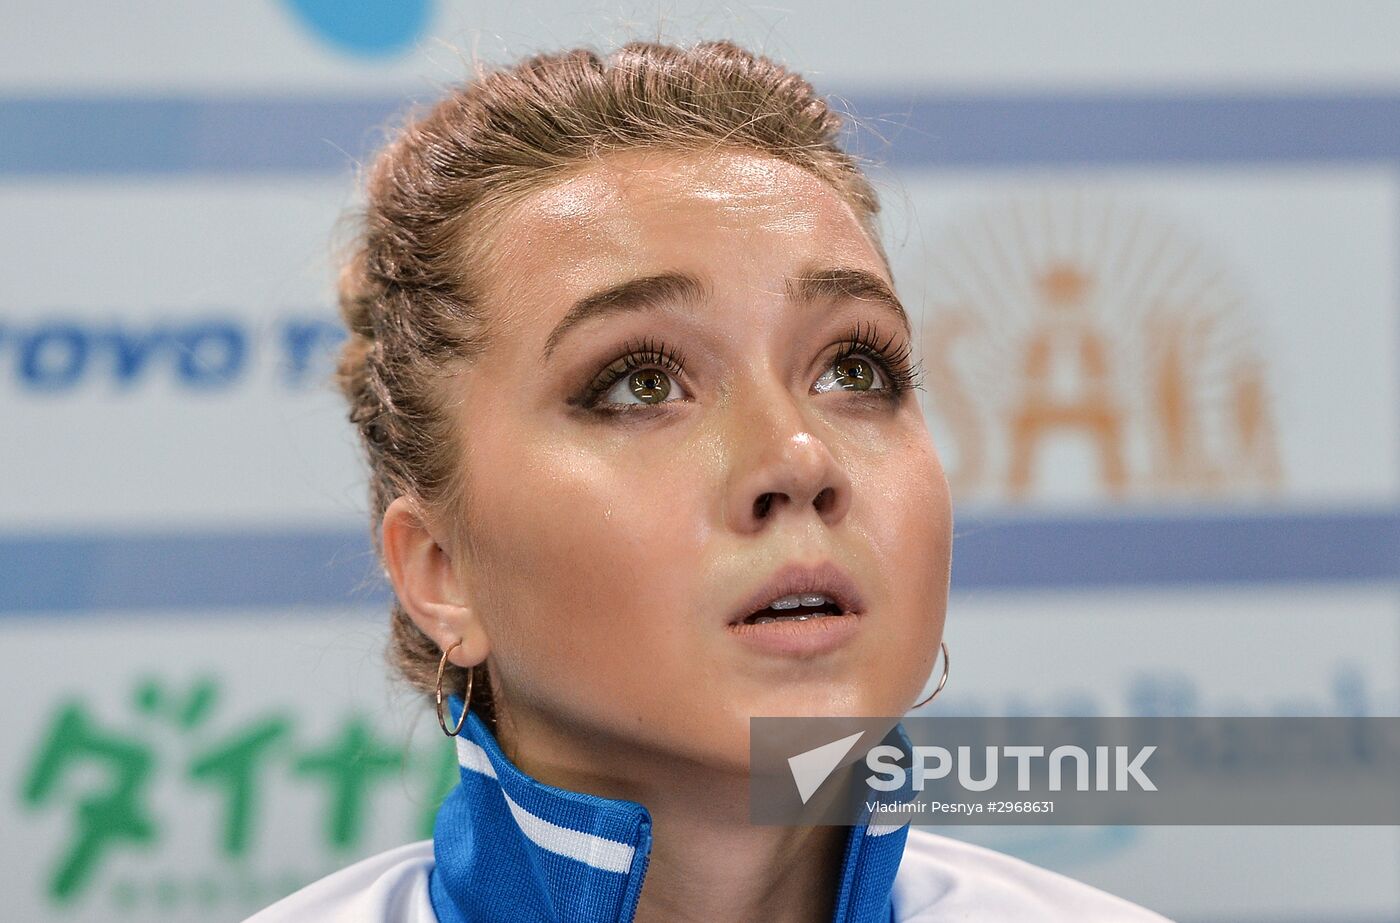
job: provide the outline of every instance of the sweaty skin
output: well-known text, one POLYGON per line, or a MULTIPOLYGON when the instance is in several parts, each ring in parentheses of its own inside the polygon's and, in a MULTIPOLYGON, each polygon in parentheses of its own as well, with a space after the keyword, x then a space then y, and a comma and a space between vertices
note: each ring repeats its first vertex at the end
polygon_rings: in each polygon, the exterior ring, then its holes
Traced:
POLYGON ((748 721, 754 715, 902 715, 928 682, 944 626, 953 518, 946 480, 913 390, 891 401, 877 362, 872 390, 817 389, 858 324, 899 346, 909 339, 896 315, 873 301, 844 297, 805 304, 787 298, 785 280, 812 266, 862 268, 893 285, 878 252, 839 193, 810 173, 772 157, 727 150, 695 155, 657 150, 613 153, 510 205, 492 225, 479 271, 493 336, 482 357, 451 375, 442 398, 455 422, 466 487, 465 516, 436 524, 401 497, 384 516, 384 541, 391 578, 405 607, 425 631, 462 666, 490 662, 504 750, 521 769, 553 785, 639 801, 653 813, 655 841, 638 920, 829 920, 844 828, 761 828, 747 823, 748 721), (838 650, 808 657, 774 656, 739 641, 727 626, 736 608, 782 564, 828 560, 848 570, 867 603, 860 630, 838 650), (542 356, 548 335, 578 298, 619 282, 672 270, 692 273, 706 282, 702 301, 592 318, 568 330, 548 360, 542 356), (616 415, 580 405, 598 374, 642 341, 682 355, 683 372, 646 362, 666 399, 648 405, 628 390, 629 370, 603 398, 632 405, 616 415))

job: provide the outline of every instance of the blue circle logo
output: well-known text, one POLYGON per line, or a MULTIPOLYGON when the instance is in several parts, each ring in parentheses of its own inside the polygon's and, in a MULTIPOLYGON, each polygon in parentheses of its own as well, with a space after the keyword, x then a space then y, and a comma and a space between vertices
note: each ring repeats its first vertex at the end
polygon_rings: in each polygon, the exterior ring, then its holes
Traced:
POLYGON ((433 0, 284 0, 298 20, 324 41, 342 51, 362 57, 384 57, 400 53, 412 45, 426 30, 433 0))

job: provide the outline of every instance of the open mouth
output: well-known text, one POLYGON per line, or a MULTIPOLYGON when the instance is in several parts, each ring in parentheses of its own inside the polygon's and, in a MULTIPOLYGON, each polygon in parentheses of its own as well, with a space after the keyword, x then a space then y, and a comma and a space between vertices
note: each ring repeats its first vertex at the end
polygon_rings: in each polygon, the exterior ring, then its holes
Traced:
MULTIPOLYGON (((759 632, 765 636, 795 639, 798 634, 811 637, 802 644, 816 643, 810 639, 822 637, 835 640, 834 629, 853 624, 866 610, 866 604, 859 587, 847 572, 833 561, 827 560, 813 564, 791 563, 780 568, 731 608, 727 623, 731 629, 742 629, 751 626, 783 626, 788 629, 803 628, 802 632, 759 632)), ((754 636, 754 632, 740 632, 754 636)))
POLYGON ((768 606, 753 613, 743 620, 741 624, 763 624, 788 621, 806 621, 811 619, 838 616, 846 614, 839 605, 824 596, 812 594, 805 594, 801 596, 790 596, 776 600, 768 606))

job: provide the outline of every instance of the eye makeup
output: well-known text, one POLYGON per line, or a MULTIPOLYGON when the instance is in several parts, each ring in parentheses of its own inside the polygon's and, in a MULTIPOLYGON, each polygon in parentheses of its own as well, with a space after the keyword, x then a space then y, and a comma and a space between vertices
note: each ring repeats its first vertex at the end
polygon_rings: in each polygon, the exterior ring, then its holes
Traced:
POLYGON ((912 347, 907 341, 898 343, 894 333, 882 340, 877 326, 873 323, 857 323, 855 330, 839 345, 839 350, 833 359, 833 363, 854 356, 862 356, 873 359, 879 366, 887 385, 884 390, 892 400, 897 400, 908 391, 922 387, 922 366, 912 361, 912 347))
MULTIPOLYGON (((628 341, 621 356, 603 368, 594 378, 575 402, 580 406, 591 409, 600 409, 601 398, 624 376, 642 369, 659 368, 677 377, 684 373, 684 356, 663 342, 652 338, 641 340, 628 341)), ((643 404, 631 406, 656 406, 643 404)))
MULTIPOLYGON (((857 389, 839 389, 875 396, 892 404, 898 403, 908 391, 922 387, 922 368, 912 361, 912 347, 893 334, 883 337, 875 323, 860 322, 841 340, 829 347, 836 350, 830 361, 831 366, 845 359, 859 357, 873 361, 885 386, 861 391, 857 389)), ((603 397, 625 376, 643 369, 659 369, 675 377, 683 376, 685 369, 684 355, 663 341, 648 337, 628 342, 619 357, 600 370, 571 404, 606 415, 625 415, 664 405, 641 403, 629 404, 602 401, 603 397)))

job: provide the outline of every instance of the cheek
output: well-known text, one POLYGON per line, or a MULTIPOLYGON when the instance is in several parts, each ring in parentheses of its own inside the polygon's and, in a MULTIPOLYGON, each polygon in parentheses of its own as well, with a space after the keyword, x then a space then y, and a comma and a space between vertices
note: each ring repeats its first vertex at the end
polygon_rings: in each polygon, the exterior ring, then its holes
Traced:
POLYGON ((567 683, 571 696, 595 694, 611 698, 611 687, 624 687, 643 672, 634 669, 639 656, 666 660, 672 647, 683 651, 686 641, 675 628, 690 616, 694 603, 688 569, 676 563, 699 559, 698 534, 684 526, 694 512, 682 509, 689 496, 679 485, 637 469, 626 457, 601 459, 577 446, 557 447, 500 459, 474 485, 491 490, 478 512, 484 527, 475 543, 478 592, 496 658, 521 693, 548 695, 548 690, 567 683), (570 680, 587 675, 587 684, 570 680))
POLYGON ((873 553, 872 570, 881 586, 880 599, 893 630, 882 634, 878 659, 881 669, 871 675, 883 678, 869 690, 882 714, 909 706, 919 694, 934 665, 946 618, 951 556, 952 509, 946 478, 932 443, 926 438, 911 440, 890 453, 887 466, 874 467, 866 492, 871 504, 868 540, 873 553))
POLYGON ((872 563, 897 610, 918 622, 927 624, 930 614, 935 615, 940 626, 946 606, 951 548, 952 511, 948 485, 935 449, 928 438, 916 434, 896 443, 866 470, 866 476, 854 488, 868 508, 861 522, 874 557, 872 563))

